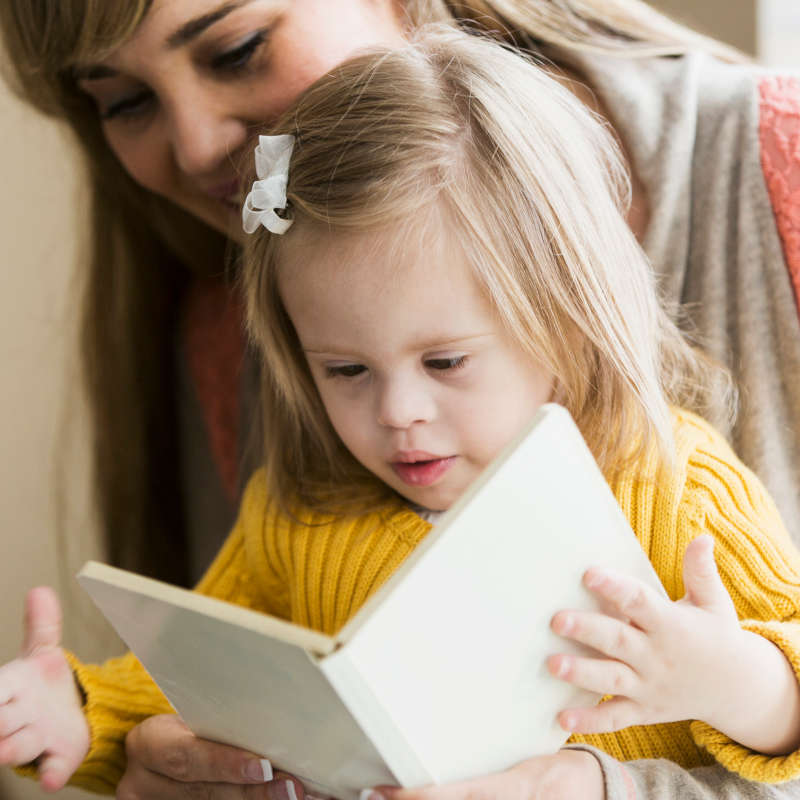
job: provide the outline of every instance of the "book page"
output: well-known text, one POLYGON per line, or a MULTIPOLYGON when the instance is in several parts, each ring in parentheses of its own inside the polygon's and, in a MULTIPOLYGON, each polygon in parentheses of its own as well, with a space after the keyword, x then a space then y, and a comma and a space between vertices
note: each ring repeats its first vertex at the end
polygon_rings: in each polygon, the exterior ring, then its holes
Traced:
POLYGON ((397 782, 316 664, 318 659, 295 642, 273 637, 276 632, 328 651, 334 646, 330 638, 249 610, 103 565, 89 563, 78 579, 190 728, 199 737, 234 745, 270 759, 274 766, 298 776, 313 792, 354 800, 363 786, 397 782))

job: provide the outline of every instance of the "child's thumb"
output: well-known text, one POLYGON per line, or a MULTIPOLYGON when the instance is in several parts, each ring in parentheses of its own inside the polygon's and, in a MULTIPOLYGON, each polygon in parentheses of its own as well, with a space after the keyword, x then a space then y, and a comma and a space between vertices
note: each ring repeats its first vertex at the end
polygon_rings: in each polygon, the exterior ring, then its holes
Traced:
POLYGON ((60 605, 56 593, 49 587, 38 587, 30 590, 26 596, 24 626, 24 639, 22 649, 22 656, 29 656, 41 649, 51 647, 58 647, 61 641, 62 627, 62 617, 60 605))
POLYGON ((726 606, 730 606, 730 598, 719 576, 713 554, 714 548, 714 539, 710 535, 704 534, 692 540, 688 545, 684 554, 683 569, 683 576, 686 595, 686 599, 694 605, 705 608, 711 608, 722 604, 726 606))

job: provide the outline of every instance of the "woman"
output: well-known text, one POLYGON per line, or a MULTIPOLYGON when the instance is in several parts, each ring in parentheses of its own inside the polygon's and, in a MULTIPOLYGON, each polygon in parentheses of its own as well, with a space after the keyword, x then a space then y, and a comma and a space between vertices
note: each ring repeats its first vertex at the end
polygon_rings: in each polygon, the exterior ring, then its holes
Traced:
MULTIPOLYGON (((440 0, 259 0, 225 3, 215 0, 133 0, 112 4, 11 0, 0 7, 0 16, 20 92, 38 107, 69 120, 87 156, 94 193, 94 250, 84 311, 85 366, 95 418, 98 497, 113 561, 175 581, 186 582, 203 570, 225 532, 248 468, 244 432, 249 431, 247 370, 235 297, 228 289, 224 273, 226 244, 237 237, 238 157, 249 154, 250 134, 265 127, 304 86, 356 49, 402 39, 407 25, 458 16, 552 59, 597 92, 570 84, 613 123, 631 161, 634 194, 630 221, 651 256, 669 299, 693 302, 691 321, 706 347, 733 366, 746 402, 733 438, 740 453, 760 473, 779 502, 790 529, 800 530, 795 487, 800 481, 798 442, 785 431, 800 431, 800 335, 787 265, 756 155, 760 91, 765 116, 780 86, 758 84, 750 71, 694 55, 678 59, 645 57, 703 50, 733 62, 737 54, 673 24, 635 0, 451 2, 440 0), (695 173, 714 157, 717 168, 695 173)), ((243 755, 188 738, 175 719, 155 718, 129 738, 129 769, 122 786, 143 796, 178 796, 183 787, 171 779, 240 781, 243 755), (170 771, 185 756, 194 767, 170 771)), ((606 764, 606 795, 618 774, 623 788, 639 774, 606 764)), ((270 792, 286 791, 285 783, 267 784, 270 792)), ((789 205, 778 209, 791 222, 789 205)))

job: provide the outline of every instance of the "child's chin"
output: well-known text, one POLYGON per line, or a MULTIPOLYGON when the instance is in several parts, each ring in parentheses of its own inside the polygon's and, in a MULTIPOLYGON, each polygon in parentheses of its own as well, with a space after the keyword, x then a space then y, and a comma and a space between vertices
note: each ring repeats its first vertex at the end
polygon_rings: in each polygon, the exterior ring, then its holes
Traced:
POLYGON ((444 512, 448 510, 458 498, 450 496, 450 493, 439 491, 436 488, 411 490, 404 486, 404 490, 400 490, 401 495, 414 505, 420 506, 429 511, 438 512, 444 512))

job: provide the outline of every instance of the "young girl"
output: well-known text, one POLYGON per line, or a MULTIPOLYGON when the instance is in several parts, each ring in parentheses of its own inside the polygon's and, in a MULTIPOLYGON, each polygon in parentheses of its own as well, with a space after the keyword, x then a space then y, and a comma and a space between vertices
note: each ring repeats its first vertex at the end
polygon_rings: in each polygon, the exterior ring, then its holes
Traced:
MULTIPOLYGON (((564 709, 559 720, 576 742, 594 746, 619 759, 666 758, 688 767, 717 762, 751 780, 779 782, 800 776, 800 632, 800 561, 765 491, 708 423, 678 405, 724 416, 711 365, 688 346, 658 305, 648 266, 621 213, 626 184, 615 145, 606 131, 544 73, 494 44, 453 32, 428 31, 407 48, 357 58, 330 73, 305 93, 256 152, 258 178, 244 206, 245 229, 252 233, 242 270, 250 331, 265 361, 266 466, 250 481, 234 531, 197 590, 329 633, 341 627, 426 535, 439 512, 448 508, 545 401, 561 402, 574 416, 672 600, 663 600, 632 579, 597 567, 584 576, 585 585, 618 612, 613 616, 562 611, 551 621, 555 631, 599 650, 598 659, 553 654, 547 665, 554 676, 614 697, 595 708, 564 709)), ((39 592, 29 599, 28 634, 23 656, 0 671, 0 762, 22 764, 37 759, 40 780, 51 789, 68 780, 100 791, 113 789, 124 768, 123 737, 140 720, 170 708, 131 655, 98 666, 84 665, 59 649, 50 596, 39 592)), ((603 778, 590 757, 564 796, 603 797, 603 778)), ((425 797, 424 792, 381 789, 389 797, 425 797)), ((530 772, 545 781, 541 759, 530 759, 530 772)))

